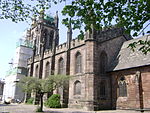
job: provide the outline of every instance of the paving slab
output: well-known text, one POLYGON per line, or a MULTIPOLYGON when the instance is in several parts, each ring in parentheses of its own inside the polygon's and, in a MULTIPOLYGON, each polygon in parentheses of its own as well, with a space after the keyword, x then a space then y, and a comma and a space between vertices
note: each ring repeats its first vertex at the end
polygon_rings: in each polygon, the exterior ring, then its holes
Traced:
MULTIPOLYGON (((142 113, 139 111, 123 110, 109 110, 93 111, 87 111, 76 109, 64 108, 56 109, 48 108, 44 107, 44 112, 42 113, 142 113)), ((33 105, 19 104, 11 104, 7 105, 3 104, 0 104, 0 113, 36 113, 35 111, 37 107, 38 106, 33 105)), ((147 112, 143 112, 146 113, 150 113, 150 111, 145 111, 147 112)))

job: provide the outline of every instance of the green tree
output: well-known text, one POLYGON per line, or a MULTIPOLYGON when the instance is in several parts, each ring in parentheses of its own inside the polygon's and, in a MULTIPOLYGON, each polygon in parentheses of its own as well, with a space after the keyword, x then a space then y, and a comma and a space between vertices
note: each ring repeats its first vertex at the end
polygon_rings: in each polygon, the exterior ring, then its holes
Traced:
POLYGON ((60 87, 62 87, 66 85, 67 85, 69 78, 69 76, 65 75, 50 75, 48 78, 44 79, 40 79, 33 77, 25 77, 20 80, 18 84, 22 89, 24 92, 29 93, 33 93, 31 92, 37 93, 39 94, 40 100, 40 106, 38 110, 41 111, 43 111, 43 95, 46 93, 51 92, 60 87))
POLYGON ((49 97, 47 101, 43 104, 45 104, 45 106, 52 108, 61 108, 60 97, 60 95, 58 94, 53 94, 53 95, 49 97))
MULTIPOLYGON (((74 28, 79 28, 79 30, 84 23, 85 27, 85 31, 91 28, 91 24, 93 25, 95 29, 100 29, 104 27, 108 27, 112 25, 112 22, 116 22, 118 26, 123 26, 127 30, 126 32, 130 33, 132 30, 135 31, 134 36, 138 35, 137 32, 141 30, 144 30, 143 26, 147 21, 149 26, 150 14, 150 10, 149 5, 150 7, 150 1, 148 0, 70 0, 71 4, 65 6, 63 11, 61 12, 65 15, 69 15, 72 19, 72 23, 74 26, 74 28)), ((9 18, 16 22, 19 21, 23 21, 27 19, 28 17, 32 17, 34 14, 37 15, 40 13, 40 9, 42 9, 46 10, 50 8, 52 4, 56 4, 59 2, 68 1, 66 0, 28 0, 30 1, 22 0, 0 0, 0 19, 7 19, 9 18)))
MULTIPOLYGON (((85 31, 90 30, 88 31, 92 31, 91 27, 92 25, 95 30, 100 30, 105 27, 111 27, 114 23, 118 26, 120 27, 124 27, 126 29, 126 33, 131 34, 132 31, 133 35, 133 36, 137 36, 141 34, 150 33, 150 30, 146 31, 146 29, 150 24, 150 0, 70 0, 71 4, 65 6, 62 12, 62 14, 72 18, 72 21, 73 29, 79 29, 80 31, 80 37, 83 38, 84 32, 80 28, 84 26, 85 31)), ((0 19, 10 19, 15 22, 21 21, 25 21, 28 18, 32 18, 34 14, 35 16, 39 14, 40 13, 40 9, 46 10, 50 8, 52 4, 56 4, 59 2, 68 1, 66 0, 29 0, 28 2, 24 0, 0 0, 0 19)), ((149 43, 148 41, 145 43, 133 43, 128 46, 132 48, 133 49, 138 45, 142 45, 144 49, 145 53, 150 52, 149 43)), ((69 18, 64 18, 63 22, 67 27, 69 23, 69 18)))
MULTIPOLYGON (((150 7, 149 9, 150 1, 148 0, 72 0, 71 4, 65 6, 62 12, 65 15, 67 15, 72 18, 72 22, 73 26, 74 29, 78 28, 79 30, 84 25, 85 30, 89 30, 91 29, 91 25, 97 30, 101 29, 104 27, 108 27, 112 26, 114 22, 120 27, 124 27, 126 30, 126 32, 130 34, 131 31, 135 31, 134 36, 138 36, 137 32, 140 32, 138 31, 143 30, 144 24, 144 23, 149 22, 148 24, 150 24, 149 19, 150 21, 150 7)), ((69 21, 67 17, 64 21, 65 25, 69 21)))
POLYGON ((44 10, 46 10, 50 8, 52 4, 57 4, 59 2, 66 1, 64 0, 0 0, 0 19, 10 19, 14 22, 23 21, 27 20, 28 18, 32 18, 34 14, 34 16, 40 15, 39 14, 41 9, 44 10))
MULTIPOLYGON (((66 15, 72 18, 72 21, 73 29, 79 29, 81 33, 82 34, 79 35, 83 37, 83 33, 84 34, 81 28, 84 26, 85 31, 89 30, 89 31, 93 32, 92 31, 91 25, 95 30, 101 30, 101 29, 106 27, 110 27, 115 24, 116 24, 116 26, 125 28, 126 31, 125 32, 129 34, 131 34, 131 32, 133 32, 133 36, 137 36, 141 34, 141 33, 145 34, 146 31, 145 30, 150 24, 150 7, 149 9, 150 4, 150 0, 72 0, 71 4, 65 6, 62 12, 63 15, 66 15), (145 27, 143 26, 146 24, 147 24, 145 27)), ((144 53, 146 53, 150 51, 150 47, 148 39, 145 43, 141 43, 142 41, 135 43, 130 44, 129 47, 131 47, 133 50, 135 46, 136 48, 136 45, 142 45, 143 47, 144 53)), ((68 25, 69 21, 68 17, 63 20, 63 24, 68 25)), ((149 29, 146 33, 150 33, 149 29)))

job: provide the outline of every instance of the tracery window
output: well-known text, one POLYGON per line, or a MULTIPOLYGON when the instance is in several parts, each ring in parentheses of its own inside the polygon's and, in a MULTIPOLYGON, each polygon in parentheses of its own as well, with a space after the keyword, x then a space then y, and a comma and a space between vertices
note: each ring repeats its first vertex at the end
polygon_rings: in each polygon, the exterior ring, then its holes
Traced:
POLYGON ((64 62, 63 58, 60 58, 58 62, 58 74, 64 74, 64 62))
POLYGON ((52 47, 54 35, 54 31, 51 31, 50 34, 49 45, 51 49, 52 47))
POLYGON ((43 35, 43 39, 44 37, 45 42, 43 42, 45 46, 45 49, 48 49, 49 47, 49 38, 47 29, 45 29, 43 35))
POLYGON ((106 95, 106 86, 105 81, 101 81, 100 84, 100 95, 101 97, 105 97, 106 95))
POLYGON ((39 73, 38 64, 35 69, 35 77, 38 77, 39 73))
POLYGON ((127 87, 126 82, 124 77, 121 77, 118 83, 119 89, 119 97, 127 97, 127 87))
POLYGON ((81 73, 82 71, 82 57, 80 53, 78 51, 75 57, 75 73, 81 73))
POLYGON ((100 65, 99 63, 100 67, 100 74, 104 75, 106 73, 107 65, 107 54, 103 51, 100 55, 100 65))
POLYGON ((48 62, 46 63, 45 72, 45 78, 49 76, 50 72, 50 63, 48 62))
POLYGON ((80 81, 76 81, 74 84, 74 95, 81 95, 81 82, 80 81))

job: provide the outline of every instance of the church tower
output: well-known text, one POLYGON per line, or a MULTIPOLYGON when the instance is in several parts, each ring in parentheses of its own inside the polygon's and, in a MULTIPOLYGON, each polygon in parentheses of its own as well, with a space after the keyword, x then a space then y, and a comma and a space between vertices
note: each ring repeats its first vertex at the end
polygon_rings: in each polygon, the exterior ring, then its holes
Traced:
POLYGON ((31 38, 34 43, 35 41, 35 55, 41 55, 45 52, 44 51, 51 49, 49 50, 53 50, 59 43, 58 25, 58 20, 59 22, 58 16, 58 12, 56 12, 56 16, 54 18, 51 16, 45 15, 43 10, 41 10, 40 15, 38 19, 34 18, 33 17, 31 28, 31 38))
POLYGON ((58 23, 59 19, 58 16, 58 12, 56 12, 56 16, 54 17, 44 14, 44 10, 41 10, 40 12, 40 16, 38 18, 34 17, 33 16, 31 27, 29 31, 30 31, 29 35, 28 40, 30 40, 31 43, 32 41, 33 47, 33 56, 31 62, 31 66, 29 70, 30 70, 28 74, 29 76, 33 76, 34 63, 35 57, 36 56, 40 57, 39 58, 40 63, 39 68, 39 74, 38 72, 39 78, 42 78, 43 65, 43 61, 44 53, 45 51, 49 51, 49 50, 55 53, 56 47, 59 43, 59 36, 58 23))
MULTIPOLYGON (((39 17, 37 18, 34 17, 32 20, 31 28, 27 31, 30 31, 30 36, 28 38, 33 45, 33 55, 31 59, 30 58, 30 63, 29 67, 28 76, 34 76, 40 79, 42 79, 43 72, 44 58, 44 53, 48 51, 51 51, 52 55, 53 54, 50 63, 51 61, 51 65, 54 69, 54 65, 53 61, 55 61, 55 56, 56 46, 58 46, 59 42, 59 36, 58 23, 59 19, 58 16, 58 12, 56 12, 56 16, 54 17, 44 14, 44 10, 41 10, 40 13, 39 17)), ((37 95, 36 93, 34 104, 38 104, 39 101, 37 95)))

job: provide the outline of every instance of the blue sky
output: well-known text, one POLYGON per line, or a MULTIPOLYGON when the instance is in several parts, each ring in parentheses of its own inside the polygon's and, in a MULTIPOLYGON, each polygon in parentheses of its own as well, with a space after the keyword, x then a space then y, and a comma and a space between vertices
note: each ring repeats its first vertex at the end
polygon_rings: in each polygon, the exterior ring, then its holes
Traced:
POLYGON ((8 63, 14 55, 15 50, 16 46, 16 44, 17 40, 21 37, 23 33, 25 28, 27 27, 27 23, 21 22, 17 24, 12 22, 9 20, 0 20, 0 40, 1 38, 0 43, 0 78, 3 77, 4 77, 5 73, 9 66, 8 63))
MULTIPOLYGON (((15 53, 16 46, 16 42, 17 42, 19 38, 21 38, 26 30, 29 26, 29 24, 25 22, 14 23, 9 20, 0 20, 0 78, 3 78, 5 76, 6 72, 9 68, 9 64, 8 64, 11 60, 13 57, 15 53)), ((53 15, 55 15, 55 13, 58 9, 59 13, 59 29, 60 39, 60 43, 62 43, 66 41, 66 36, 67 28, 63 25, 61 23, 62 18, 63 18, 61 14, 61 11, 63 7, 65 4, 63 3, 56 6, 54 6, 50 9, 50 13, 53 15)), ((77 36, 78 32, 76 31, 77 32, 73 32, 73 38, 77 36)), ((149 27, 146 29, 150 29, 150 25, 149 27)))
MULTIPOLYGON (((5 76, 6 72, 9 68, 9 65, 11 64, 8 64, 11 60, 13 57, 15 53, 16 46, 16 42, 17 42, 19 38, 21 38, 26 30, 29 26, 30 25, 26 22, 13 23, 12 21, 8 20, 0 20, 0 78, 3 78, 5 76)), ((63 25, 61 23, 61 19, 63 18, 61 14, 61 11, 63 7, 64 3, 62 4, 60 4, 56 6, 53 6, 50 10, 51 15, 55 15, 55 13, 58 9, 59 17, 59 23, 60 39, 60 43, 64 43, 62 42, 66 41, 66 36, 67 28, 63 25)))
MULTIPOLYGON (((12 21, 8 20, 0 20, 0 78, 4 78, 6 74, 6 71, 9 69, 10 65, 11 64, 8 64, 14 56, 16 47, 16 43, 23 35, 29 26, 30 22, 29 23, 25 22, 13 23, 12 21)), ((51 6, 50 11, 46 13, 50 13, 53 16, 55 16, 57 10, 58 11, 59 21, 59 35, 60 39, 59 42, 62 43, 66 41, 67 32, 67 28, 63 25, 61 23, 61 19, 62 21, 63 17, 61 13, 61 9, 62 10, 65 3, 60 3, 62 4, 52 5, 52 8, 51 6)), ((77 30, 73 32, 73 38, 75 38, 79 32, 77 30)), ((69 0, 67 4, 70 3, 69 0)))

